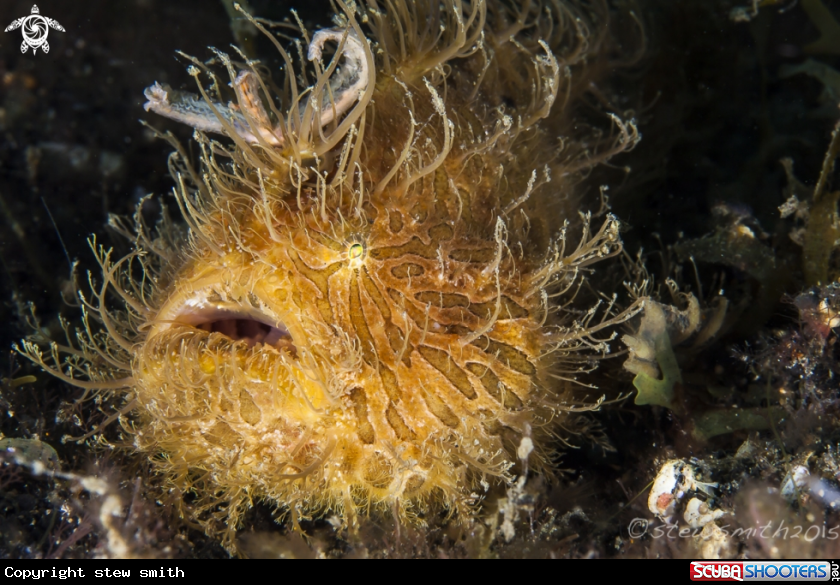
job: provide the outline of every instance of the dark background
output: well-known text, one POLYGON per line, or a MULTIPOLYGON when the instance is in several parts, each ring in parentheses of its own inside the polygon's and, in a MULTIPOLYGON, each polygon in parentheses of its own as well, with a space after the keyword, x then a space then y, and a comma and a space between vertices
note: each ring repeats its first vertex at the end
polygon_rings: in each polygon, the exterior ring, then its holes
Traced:
MULTIPOLYGON (((131 214, 138 200, 149 192, 161 196, 154 205, 170 205, 171 180, 165 166, 170 147, 157 139, 137 121, 143 119, 189 143, 192 130, 143 112, 143 89, 156 81, 194 92, 194 86, 176 49, 203 59, 209 57, 208 44, 224 50, 234 41, 228 17, 220 1, 111 0, 69 1, 38 1, 41 14, 57 20, 67 32, 49 31, 50 53, 20 53, 20 30, 0 35, 0 378, 35 374, 38 382, 5 394, 2 406, 16 415, 3 416, 0 429, 6 436, 39 437, 55 446, 66 468, 85 469, 92 465, 89 451, 49 440, 64 431, 54 417, 62 403, 76 395, 4 349, 28 333, 26 302, 34 302, 44 327, 55 333, 57 312, 74 313, 62 301, 61 291, 69 291, 70 261, 79 258, 82 281, 87 269, 96 269, 85 239, 96 232, 99 242, 126 250, 128 245, 106 228, 108 213, 131 214)), ((643 137, 635 151, 611 162, 633 168, 631 173, 607 171, 613 210, 623 222, 627 250, 659 250, 682 239, 697 238, 715 229, 711 209, 720 202, 753 215, 763 228, 785 240, 787 228, 777 216, 786 182, 778 159, 792 157, 797 176, 808 185, 815 184, 838 109, 822 99, 823 86, 808 76, 779 77, 779 68, 811 58, 838 67, 838 55, 807 55, 803 48, 820 35, 799 5, 765 7, 751 24, 735 24, 727 18, 732 7, 748 3, 725 0, 640 0, 635 5, 646 28, 648 51, 639 65, 616 68, 615 105, 633 110, 643 137)), ((590 487, 566 492, 564 498, 579 501, 587 513, 643 488, 651 476, 650 461, 658 455, 668 415, 636 408, 628 419, 609 411, 603 416, 608 436, 619 450, 606 458, 588 449, 568 453, 561 464, 590 487), (617 492, 616 477, 628 485, 617 492)), ((795 315, 780 295, 766 319, 719 342, 701 367, 732 367, 725 357, 766 329, 795 326, 795 315)), ((294 4, 310 28, 328 26, 329 2, 251 1, 254 14, 281 21, 294 4)), ((591 542, 582 541, 574 554, 612 555, 610 530, 599 528, 591 542)), ((1 0, 0 28, 31 12, 32 0, 1 0)), ((731 267, 700 263, 699 273, 708 283, 724 271, 730 282, 749 279, 731 267)), ((264 39, 256 40, 257 53, 269 66, 277 66, 276 53, 264 39)), ((795 294, 804 286, 795 261, 784 292, 795 294)), ((630 391, 630 375, 615 372, 610 392, 630 391)), ((654 254, 649 269, 661 282, 666 270, 654 254)), ((200 554, 211 556, 225 553, 209 542, 200 554)), ((774 248, 780 255, 796 256, 780 242, 774 248)), ((714 448, 733 449, 740 441, 715 443, 714 448)), ((273 525, 267 515, 253 519, 268 529, 273 525)), ((840 2, 828 0, 824 3, 840 16, 840 2)), ((22 555, 21 548, 0 548, 5 554, 22 555)))

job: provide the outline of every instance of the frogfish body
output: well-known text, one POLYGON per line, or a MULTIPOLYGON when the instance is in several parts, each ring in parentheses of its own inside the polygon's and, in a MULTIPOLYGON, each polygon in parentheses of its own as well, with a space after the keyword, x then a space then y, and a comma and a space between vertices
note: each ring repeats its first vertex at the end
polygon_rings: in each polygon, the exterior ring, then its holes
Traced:
MULTIPOLYGON (((575 399, 574 379, 607 350, 605 329, 628 315, 569 309, 585 268, 620 251, 617 219, 607 215, 590 229, 590 216, 580 213, 580 180, 592 166, 633 145, 638 137, 632 124, 603 116, 613 129, 608 135, 574 119, 579 98, 606 48, 607 7, 598 2, 522 2, 517 10, 492 0, 365 1, 362 6, 337 1, 336 28, 303 35, 310 51, 297 60, 251 15, 242 16, 273 39, 285 62, 285 79, 276 85, 253 63, 216 52, 226 80, 194 60, 199 96, 155 84, 146 90, 146 109, 194 126, 201 159, 193 162, 179 145, 170 160, 175 196, 188 229, 146 227, 139 212, 131 232, 136 250, 117 262, 106 249, 95 250, 103 272, 87 297, 78 347, 69 357, 24 341, 21 352, 69 383, 116 398, 121 431, 130 448, 151 458, 164 490, 192 496, 183 513, 230 544, 244 512, 258 499, 292 512, 293 518, 330 512, 352 525, 359 515, 384 510, 421 523, 434 505, 461 517, 477 507, 482 484, 510 481, 517 455, 538 470, 549 453, 549 439, 574 432, 576 411, 593 406, 575 399)), ((102 436, 104 422, 86 436, 102 436)))

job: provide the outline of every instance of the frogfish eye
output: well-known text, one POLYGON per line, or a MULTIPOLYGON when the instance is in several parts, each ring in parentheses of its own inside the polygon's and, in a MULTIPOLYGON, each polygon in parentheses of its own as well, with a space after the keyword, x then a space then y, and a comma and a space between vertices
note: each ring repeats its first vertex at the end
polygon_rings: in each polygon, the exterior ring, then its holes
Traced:
POLYGON ((350 246, 348 251, 348 255, 351 260, 360 259, 364 252, 364 246, 360 243, 355 243, 350 246))

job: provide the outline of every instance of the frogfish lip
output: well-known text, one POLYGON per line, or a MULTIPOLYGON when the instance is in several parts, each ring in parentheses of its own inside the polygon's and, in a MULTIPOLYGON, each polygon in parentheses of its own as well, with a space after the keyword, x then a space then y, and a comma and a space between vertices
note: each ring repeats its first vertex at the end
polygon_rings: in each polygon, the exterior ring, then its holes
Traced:
POLYGON ((174 299, 161 311, 152 328, 151 335, 162 333, 174 325, 187 325, 203 331, 220 333, 234 341, 243 341, 250 347, 260 344, 295 353, 295 346, 288 328, 278 319, 273 317, 249 303, 226 301, 211 298, 211 291, 203 291, 185 299, 174 299))

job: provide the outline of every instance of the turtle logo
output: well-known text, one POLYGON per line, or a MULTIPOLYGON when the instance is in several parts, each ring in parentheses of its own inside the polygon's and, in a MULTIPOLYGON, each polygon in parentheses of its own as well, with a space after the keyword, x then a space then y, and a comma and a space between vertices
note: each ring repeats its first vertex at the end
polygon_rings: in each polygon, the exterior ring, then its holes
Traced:
POLYGON ((37 5, 33 5, 30 15, 13 21, 4 31, 8 32, 22 27, 23 40, 21 47, 21 52, 25 53, 30 46, 33 50, 33 56, 40 47, 44 53, 48 53, 50 48, 47 42, 48 28, 52 28, 65 33, 65 29, 55 20, 40 15, 37 5))

